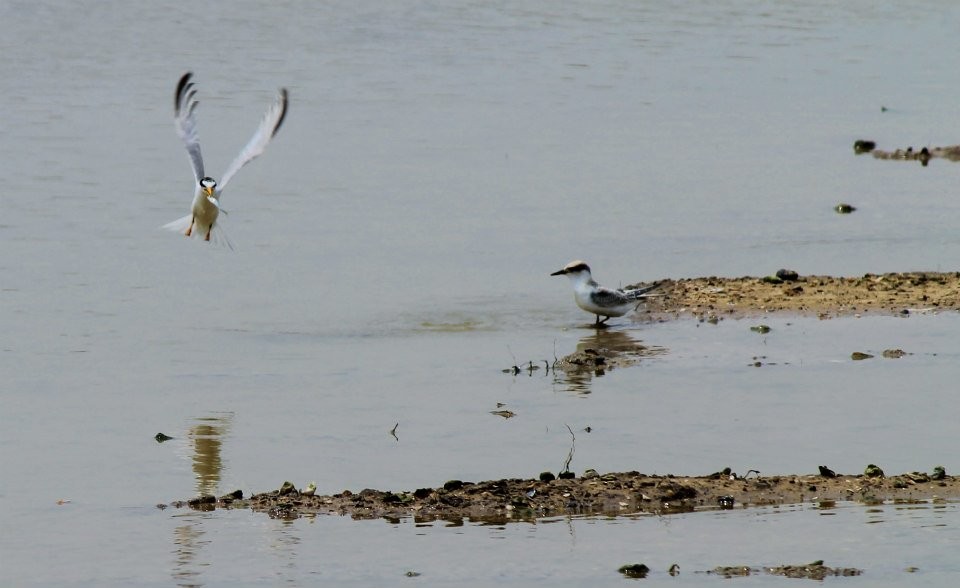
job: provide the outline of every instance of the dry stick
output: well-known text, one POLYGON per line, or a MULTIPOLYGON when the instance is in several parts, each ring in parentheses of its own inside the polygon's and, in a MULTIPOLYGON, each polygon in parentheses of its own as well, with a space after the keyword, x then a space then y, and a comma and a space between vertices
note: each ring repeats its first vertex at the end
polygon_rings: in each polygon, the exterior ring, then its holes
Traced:
POLYGON ((569 467, 573 457, 575 450, 575 436, 571 428, 568 424, 565 424, 572 437, 571 447, 563 467, 561 473, 569 472, 569 467))

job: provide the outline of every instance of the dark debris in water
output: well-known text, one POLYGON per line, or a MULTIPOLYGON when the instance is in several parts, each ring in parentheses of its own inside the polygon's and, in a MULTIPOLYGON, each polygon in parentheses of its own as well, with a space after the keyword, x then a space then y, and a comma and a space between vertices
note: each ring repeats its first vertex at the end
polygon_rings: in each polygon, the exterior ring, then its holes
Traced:
POLYGON ((863 570, 851 567, 831 567, 824 565, 823 559, 807 564, 790 564, 768 567, 738 565, 728 566, 719 566, 707 572, 709 574, 715 574, 725 578, 742 577, 764 573, 772 575, 801 579, 823 580, 829 576, 857 576, 862 574, 863 570))
POLYGON ((633 564, 622 565, 618 570, 618 572, 629 578, 646 578, 650 571, 649 567, 641 563, 637 563, 633 564))
POLYGON ((960 160, 960 145, 952 145, 940 147, 923 147, 916 149, 912 146, 890 150, 877 149, 875 141, 863 140, 856 140, 854 144, 854 152, 858 155, 871 153, 874 158, 882 160, 911 161, 917 161, 926 167, 932 159, 943 159, 955 162, 960 160))
POLYGON ((840 214, 849 214, 857 210, 856 207, 850 204, 841 202, 834 207, 834 211, 840 214))

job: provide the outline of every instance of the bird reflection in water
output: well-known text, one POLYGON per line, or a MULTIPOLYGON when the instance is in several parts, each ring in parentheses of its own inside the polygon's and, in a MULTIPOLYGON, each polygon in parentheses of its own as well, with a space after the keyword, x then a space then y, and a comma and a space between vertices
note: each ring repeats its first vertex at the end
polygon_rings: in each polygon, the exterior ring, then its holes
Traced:
MULTIPOLYGON (((223 413, 219 415, 197 418, 188 429, 186 437, 188 441, 186 449, 191 453, 190 457, 195 478, 197 495, 217 494, 223 470, 222 444, 232 425, 233 413, 223 413)), ((210 542, 204 536, 203 514, 191 511, 177 516, 183 522, 174 529, 173 537, 175 560, 171 574, 178 586, 199 586, 203 584, 200 578, 202 571, 210 564, 202 560, 203 547, 210 542)))
POLYGON ((623 331, 597 330, 581 338, 575 351, 558 360, 554 365, 554 377, 556 383, 565 386, 568 391, 580 394, 588 394, 592 392, 591 385, 594 378, 603 376, 608 370, 626 367, 637 363, 643 358, 664 354, 667 350, 661 347, 644 345, 623 331))
POLYGON ((188 431, 188 436, 192 451, 192 467, 195 475, 198 495, 217 494, 223 468, 222 449, 223 440, 229 431, 233 418, 233 413, 224 413, 218 416, 214 416, 198 418, 188 431))

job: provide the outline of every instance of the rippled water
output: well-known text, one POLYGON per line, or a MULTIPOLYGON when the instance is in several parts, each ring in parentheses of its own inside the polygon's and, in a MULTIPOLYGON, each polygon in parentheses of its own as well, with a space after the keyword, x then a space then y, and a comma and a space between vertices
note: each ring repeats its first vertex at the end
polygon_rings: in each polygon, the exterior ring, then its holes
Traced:
POLYGON ((954 144, 956 7, 933 1, 886 8, 866 2, 543 3, 150 3, 104 2, 82 8, 35 0, 0 4, 0 77, 3 81, 0 193, 0 313, 0 431, 0 574, 13 585, 235 585, 247 582, 390 584, 415 569, 420 584, 621 582, 615 568, 637 559, 662 572, 677 560, 688 583, 716 579, 686 572, 726 564, 800 563, 814 559, 868 569, 870 581, 908 582, 904 567, 917 566, 925 585, 953 585, 958 521, 955 506, 882 507, 879 514, 852 505, 827 514, 809 507, 617 520, 573 519, 502 528, 422 526, 325 518, 284 523, 248 513, 160 511, 154 505, 202 492, 255 491, 316 479, 320 492, 365 488, 401 489, 558 470, 569 451, 568 425, 579 433, 572 468, 703 474, 728 466, 770 473, 810 472, 820 463, 851 473, 874 461, 892 473, 943 465, 956 473, 956 315, 832 320, 776 318, 766 337, 750 331, 751 322, 642 324, 624 317, 604 334, 584 327, 592 319, 574 306, 567 282, 548 275, 575 257, 590 261, 599 280, 611 286, 664 277, 762 275, 783 267, 820 274, 952 269, 960 254, 954 163, 881 162, 851 153, 854 139, 874 139, 884 148, 954 144), (291 89, 290 115, 271 147, 232 181, 223 202, 235 252, 214 249, 156 228, 186 213, 192 191, 188 161, 171 123, 173 85, 186 69, 198 76, 200 136, 208 169, 218 176, 246 140, 279 86, 291 89), (634 367, 572 377, 544 369, 512 375, 501 371, 600 344, 661 349, 634 367), (831 213, 839 200, 859 207, 852 216, 831 213), (897 361, 878 358, 889 347, 910 353, 897 361), (850 362, 852 351, 877 352, 871 361, 850 362), (491 416, 501 402, 515 417, 491 416), (175 438, 158 445, 157 431, 175 438))

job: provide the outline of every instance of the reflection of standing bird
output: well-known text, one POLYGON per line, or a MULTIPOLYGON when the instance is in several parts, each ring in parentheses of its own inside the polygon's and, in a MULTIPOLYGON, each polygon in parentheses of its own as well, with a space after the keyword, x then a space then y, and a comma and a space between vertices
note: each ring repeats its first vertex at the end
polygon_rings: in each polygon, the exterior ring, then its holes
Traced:
POLYGON ((576 260, 566 265, 563 269, 551 274, 551 276, 562 275, 567 275, 574 287, 575 301, 580 308, 596 315, 596 326, 604 325, 610 317, 618 317, 627 313, 630 309, 638 306, 642 299, 647 297, 647 293, 658 287, 659 283, 633 290, 612 289, 601 286, 593 280, 589 266, 584 261, 576 260), (600 316, 606 317, 601 321, 600 316))
POLYGON ((191 72, 182 76, 177 86, 175 96, 175 122, 178 134, 184 142, 189 155, 197 184, 190 214, 163 226, 162 228, 183 233, 187 236, 198 235, 210 242, 212 236, 215 243, 232 246, 217 222, 221 210, 219 200, 227 184, 239 169, 262 153, 283 122, 288 104, 288 91, 281 87, 277 100, 267 111, 253 136, 223 175, 219 186, 213 178, 204 175, 204 168, 196 125, 195 112, 198 103, 191 72))

